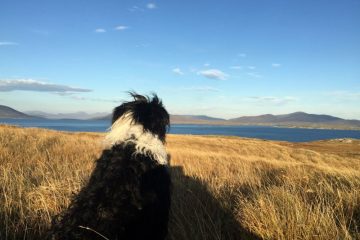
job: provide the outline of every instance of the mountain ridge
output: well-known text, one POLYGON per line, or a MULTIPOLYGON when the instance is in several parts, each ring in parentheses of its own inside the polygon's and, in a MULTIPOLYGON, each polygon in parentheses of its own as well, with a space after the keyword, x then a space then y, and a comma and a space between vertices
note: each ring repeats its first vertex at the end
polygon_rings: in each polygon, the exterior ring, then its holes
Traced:
POLYGON ((262 122, 264 123, 269 122, 273 123, 290 122, 330 122, 342 120, 346 120, 341 118, 323 114, 311 114, 303 112, 292 112, 294 113, 275 115, 271 114, 267 114, 256 116, 244 116, 236 118, 230 119, 227 121, 238 122, 242 122, 244 123, 248 121, 253 122, 262 122))
MULTIPOLYGON (((303 112, 292 112, 294 113, 276 115, 272 114, 266 114, 255 116, 245 116, 229 119, 218 118, 205 115, 184 115, 170 114, 170 122, 173 124, 198 124, 221 125, 252 125, 267 126, 290 127, 321 128, 348 129, 360 129, 360 120, 354 120, 356 119, 349 120, 325 114, 311 114, 303 112)), ((111 114, 103 116, 92 117, 92 114, 88 114, 84 112, 80 112, 65 114, 49 114, 39 111, 28 111, 26 114, 4 105, 0 105, 0 118, 27 118, 25 119, 34 118, 61 119, 70 119, 62 116, 69 116, 79 114, 83 116, 90 116, 87 119, 81 118, 83 120, 111 120, 111 114), (28 114, 32 112, 32 115, 28 114), (50 116, 52 117, 45 117, 50 116)), ((69 118, 72 119, 81 119, 79 118, 69 118)), ((96 113, 96 114, 100 115, 102 113, 96 113)))
POLYGON ((56 113, 56 114, 44 112, 42 111, 26 111, 25 114, 27 114, 31 116, 44 118, 51 119, 71 119, 86 120, 101 117, 107 113, 100 113, 102 112, 94 113, 87 113, 83 111, 79 111, 71 113, 56 113))
POLYGON ((16 110, 10 107, 4 105, 0 105, 0 118, 16 118, 21 119, 28 118, 32 118, 32 116, 26 114, 16 110))

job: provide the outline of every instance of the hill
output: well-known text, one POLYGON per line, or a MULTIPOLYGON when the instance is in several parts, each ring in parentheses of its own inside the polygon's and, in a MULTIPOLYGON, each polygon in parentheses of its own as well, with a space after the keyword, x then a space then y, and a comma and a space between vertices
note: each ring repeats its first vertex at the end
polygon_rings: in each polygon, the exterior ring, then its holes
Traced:
POLYGON ((0 106, 0 118, 33 118, 32 116, 25 114, 7 106, 1 105, 0 106))
MULTIPOLYGON (((294 143, 270 141, 232 137, 217 137, 169 135, 167 141, 167 149, 172 157, 170 169, 173 183, 173 188, 168 240, 203 239, 211 240, 220 239, 302 239, 306 240, 351 239, 360 239, 360 140, 344 139, 305 143, 294 143)), ((27 129, 0 125, 0 183, 0 239, 44 239, 45 232, 52 218, 69 204, 70 197, 80 189, 87 180, 97 158, 101 152, 101 141, 105 135, 96 133, 69 133, 38 129, 27 129)))
MULTIPOLYGON (((303 112, 295 112, 290 114, 276 115, 268 114, 256 116, 245 116, 226 120, 226 119, 210 117, 205 115, 170 115, 170 120, 171 124, 198 124, 221 125, 253 125, 268 126, 289 127, 312 128, 343 129, 351 129, 360 130, 360 120, 348 120, 328 115, 310 114, 303 112)), ((30 111, 26 114, 6 106, 0 105, 0 118, 36 118, 61 119, 71 119, 94 120, 111 120, 111 114, 105 115, 102 113, 89 114, 85 112, 51 114, 39 111, 30 111)))
MULTIPOLYGON (((225 119, 209 117, 210 116, 200 115, 170 115, 170 120, 172 124, 207 124, 210 122, 217 122, 226 121, 225 119)), ((110 113, 109 115, 108 115, 101 117, 94 118, 94 119, 99 120, 110 120, 112 116, 110 113)))
POLYGON ((104 116, 104 113, 91 113, 91 114, 81 111, 70 113, 58 113, 56 114, 48 113, 40 111, 27 111, 26 114, 28 114, 32 116, 35 116, 50 119, 76 119, 83 120, 92 119, 104 116))
POLYGON ((170 115, 170 122, 173 124, 190 124, 192 123, 197 124, 201 124, 218 123, 226 121, 225 119, 209 117, 210 116, 200 115, 170 115))
MULTIPOLYGON (((235 118, 227 120, 226 119, 210 117, 205 115, 170 115, 170 122, 173 124, 200 124, 223 125, 256 125, 267 126, 290 127, 317 128, 344 129, 360 129, 360 120, 347 120, 340 118, 328 115, 309 114, 304 112, 295 112, 290 114, 276 115, 268 114, 256 116, 247 116, 235 118)), ((107 120, 111 119, 111 115, 107 115, 96 119, 107 120)))
POLYGON ((230 119, 227 121, 236 124, 245 124, 249 125, 253 124, 260 125, 272 125, 288 127, 290 126, 295 127, 303 127, 326 128, 341 128, 360 129, 360 120, 348 120, 328 115, 310 114, 303 112, 294 112, 294 113, 279 115, 274 115, 270 114, 255 116, 247 116, 236 118, 230 119))
POLYGON ((108 115, 96 117, 91 120, 111 120, 112 118, 112 114, 108 114, 108 115))
MULTIPOLYGON (((170 115, 170 122, 173 124, 199 124, 222 125, 255 125, 268 126, 291 127, 316 128, 345 129, 360 129, 360 120, 347 120, 340 118, 328 115, 309 114, 304 112, 289 113, 291 114, 276 115, 268 114, 256 116, 247 116, 226 120, 226 119, 210 117, 205 115, 170 115)), ((111 119, 111 115, 107 115, 96 119, 107 120, 111 119)))
POLYGON ((228 120, 233 122, 250 123, 279 123, 296 122, 319 123, 330 123, 339 121, 343 121, 344 119, 339 118, 328 115, 324 115, 310 114, 303 112, 293 112, 295 113, 280 115, 275 115, 269 114, 257 116, 246 116, 232 119, 228 120))

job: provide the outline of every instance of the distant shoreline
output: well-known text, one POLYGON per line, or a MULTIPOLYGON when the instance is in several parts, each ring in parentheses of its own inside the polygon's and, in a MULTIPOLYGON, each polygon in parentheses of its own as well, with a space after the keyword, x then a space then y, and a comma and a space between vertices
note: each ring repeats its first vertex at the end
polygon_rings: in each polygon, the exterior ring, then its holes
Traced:
MULTIPOLYGON (((171 122, 171 125, 198 125, 221 126, 228 126, 261 127, 289 128, 306 129, 341 130, 349 130, 360 131, 360 127, 356 126, 336 124, 318 123, 319 124, 311 123, 301 123, 297 122, 291 123, 282 123, 278 124, 272 123, 245 123, 225 121, 212 121, 201 120, 197 121, 175 121, 171 122)), ((107 119, 54 119, 40 118, 42 117, 36 118, 6 118, 0 117, 0 125, 5 124, 9 124, 1 120, 33 120, 60 121, 76 121, 83 122, 100 121, 98 122, 107 121, 111 121, 107 119)))
MULTIPOLYGON (((170 122, 173 124, 210 125, 215 126, 258 126, 284 128, 315 129, 340 130, 360 130, 360 120, 352 119, 345 119, 329 115, 321 114, 315 114, 303 112, 292 112, 294 113, 273 115, 274 114, 266 114, 255 116, 244 116, 236 118, 227 119, 211 117, 206 115, 182 115, 170 114, 170 122)), ((94 118, 85 112, 51 114, 43 112, 30 112, 24 113, 7 106, 0 105, 0 119, 7 119, 15 121, 22 119, 27 119, 30 121, 85 121, 107 121, 110 126, 111 118, 111 114, 94 118)))
POLYGON ((309 123, 309 124, 302 123, 294 124, 287 124, 281 125, 283 124, 259 123, 247 123, 227 122, 174 122, 170 124, 185 125, 204 125, 225 126, 247 126, 252 127, 250 126, 265 127, 287 128, 312 129, 316 129, 333 130, 351 130, 360 131, 360 127, 354 126, 339 126, 327 124, 320 124, 318 125, 309 123))

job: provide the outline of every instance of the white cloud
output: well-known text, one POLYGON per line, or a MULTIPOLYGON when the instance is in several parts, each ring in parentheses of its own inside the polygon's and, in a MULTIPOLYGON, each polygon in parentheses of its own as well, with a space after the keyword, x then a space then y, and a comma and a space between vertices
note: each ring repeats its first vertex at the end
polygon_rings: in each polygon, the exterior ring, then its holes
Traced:
POLYGON ((0 46, 9 46, 20 45, 18 43, 9 41, 1 41, 0 44, 0 46))
POLYGON ((281 97, 267 96, 251 96, 253 97, 248 97, 243 99, 243 100, 257 103, 266 104, 284 105, 289 103, 297 101, 298 99, 294 97, 290 96, 281 97))
POLYGON ((277 68, 282 66, 282 64, 278 63, 272 63, 272 67, 277 68))
POLYGON ((247 66, 248 69, 253 70, 257 68, 254 66, 247 66))
POLYGON ((172 72, 179 75, 184 75, 184 71, 183 73, 180 68, 176 68, 172 69, 172 72))
POLYGON ((239 53, 238 56, 244 58, 248 55, 245 53, 239 53))
POLYGON ((208 67, 210 66, 210 63, 204 63, 203 66, 208 67))
POLYGON ((149 9, 156 9, 157 7, 155 3, 149 3, 145 5, 147 6, 146 7, 149 9))
POLYGON ((228 76, 228 75, 220 70, 216 69, 207 69, 209 70, 205 70, 198 72, 198 74, 203 76, 207 78, 221 80, 226 80, 228 76))
POLYGON ((250 72, 246 74, 250 76, 250 77, 257 78, 262 78, 262 75, 259 74, 255 72, 250 72))
POLYGON ((128 26, 120 25, 118 26, 117 27, 116 25, 115 30, 121 31, 125 30, 129 28, 128 26))
POLYGON ((106 30, 102 28, 99 28, 95 29, 95 32, 98 33, 105 33, 106 31, 106 30))
POLYGON ((5 80, 1 80, 0 78, 0 92, 18 91, 16 90, 24 91, 47 92, 57 93, 55 94, 64 95, 69 95, 73 93, 80 92, 90 92, 93 90, 82 88, 78 88, 65 85, 54 84, 36 80, 30 79, 25 79, 5 80))
POLYGON ((128 9, 130 12, 143 12, 144 10, 144 9, 135 5, 128 9))
POLYGON ((230 69, 241 70, 243 69, 243 66, 235 65, 237 66, 231 66, 229 67, 230 69))

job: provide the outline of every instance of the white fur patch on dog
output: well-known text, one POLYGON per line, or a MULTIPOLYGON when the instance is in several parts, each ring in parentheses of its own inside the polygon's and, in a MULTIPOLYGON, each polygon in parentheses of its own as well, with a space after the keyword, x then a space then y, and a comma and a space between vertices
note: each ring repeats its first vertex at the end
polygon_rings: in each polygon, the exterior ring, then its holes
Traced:
POLYGON ((139 124, 134 124, 134 122, 131 114, 126 114, 114 122, 110 129, 110 132, 105 136, 104 143, 106 147, 110 148, 114 145, 122 143, 134 143, 136 147, 136 151, 134 154, 152 155, 153 159, 154 157, 158 163, 164 165, 168 163, 168 157, 165 148, 164 144, 159 140, 158 136, 153 134, 149 132, 144 132, 143 126, 139 124))

